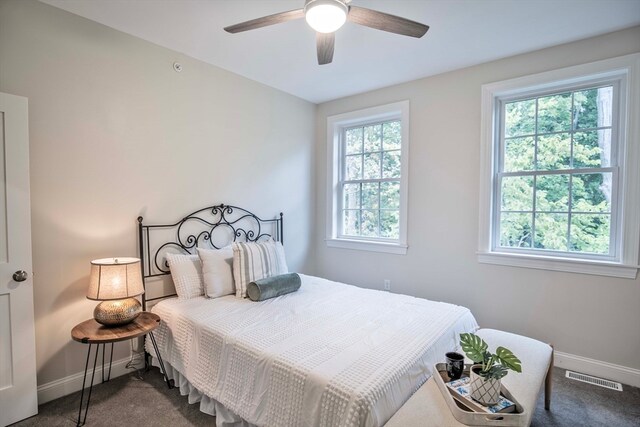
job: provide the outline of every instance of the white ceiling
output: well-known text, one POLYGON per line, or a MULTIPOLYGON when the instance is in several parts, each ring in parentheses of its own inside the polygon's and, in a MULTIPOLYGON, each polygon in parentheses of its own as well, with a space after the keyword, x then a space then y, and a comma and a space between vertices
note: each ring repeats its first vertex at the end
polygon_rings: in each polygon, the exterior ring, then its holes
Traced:
POLYGON ((224 32, 223 27, 254 18, 303 7, 305 0, 40 0, 44 2, 279 89, 315 103, 326 101, 517 54, 613 31, 640 24, 640 0, 353 0, 352 4, 397 15, 427 24, 432 27, 422 39, 405 37, 347 23, 336 34, 336 45, 333 64, 317 66, 314 32, 303 19, 234 35, 224 32))

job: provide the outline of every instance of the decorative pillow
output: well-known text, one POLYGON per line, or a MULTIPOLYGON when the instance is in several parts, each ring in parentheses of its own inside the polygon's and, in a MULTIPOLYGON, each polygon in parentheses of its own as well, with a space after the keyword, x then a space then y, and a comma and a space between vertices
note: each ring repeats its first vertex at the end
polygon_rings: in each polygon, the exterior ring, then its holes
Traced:
POLYGON ((294 292, 300 288, 301 284, 300 276, 296 273, 288 273, 280 275, 265 278, 250 282, 247 286, 247 295, 250 300, 255 301, 261 301, 294 292))
POLYGON ((166 257, 177 294, 179 298, 188 299, 203 295, 203 285, 202 268, 199 255, 191 255, 175 254, 167 253, 166 257))
POLYGON ((233 250, 230 246, 219 250, 209 249, 197 249, 198 255, 202 264, 202 270, 205 295, 209 298, 215 298, 235 293, 235 287, 233 279, 232 267, 233 257, 233 250))
POLYGON ((276 242, 272 240, 261 242, 251 242, 243 243, 237 242, 232 245, 233 251, 233 273, 236 289, 236 296, 242 298, 247 296, 246 292, 248 283, 257 280, 268 277, 284 274, 288 272, 283 246, 280 242, 276 242))

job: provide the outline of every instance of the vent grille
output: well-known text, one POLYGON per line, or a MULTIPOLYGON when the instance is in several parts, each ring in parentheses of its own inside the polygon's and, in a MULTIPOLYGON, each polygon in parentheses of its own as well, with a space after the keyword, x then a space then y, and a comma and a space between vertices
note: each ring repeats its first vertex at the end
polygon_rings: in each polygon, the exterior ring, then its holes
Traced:
POLYGON ((567 378, 587 383, 614 390, 619 391, 623 391, 622 385, 620 383, 611 381, 588 375, 567 370, 566 375, 567 378))

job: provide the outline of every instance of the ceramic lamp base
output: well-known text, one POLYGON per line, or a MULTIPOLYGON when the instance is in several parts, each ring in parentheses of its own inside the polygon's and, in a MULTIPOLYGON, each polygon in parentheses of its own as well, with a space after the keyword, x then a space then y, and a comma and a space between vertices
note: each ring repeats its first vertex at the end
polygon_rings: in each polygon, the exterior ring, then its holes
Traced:
POLYGON ((97 322, 106 326, 121 326, 129 323, 135 319, 141 312, 141 303, 135 298, 128 298, 124 299, 103 301, 94 308, 94 317, 97 322))

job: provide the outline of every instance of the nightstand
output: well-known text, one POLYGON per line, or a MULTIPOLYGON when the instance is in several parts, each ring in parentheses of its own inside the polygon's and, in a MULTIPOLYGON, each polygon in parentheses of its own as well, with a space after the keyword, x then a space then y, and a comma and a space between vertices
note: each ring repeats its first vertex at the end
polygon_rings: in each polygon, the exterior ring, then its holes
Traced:
POLYGON ((117 327, 107 327, 96 322, 93 318, 76 325, 71 331, 71 335, 74 340, 89 345, 87 352, 79 410, 78 415, 77 426, 83 426, 86 421, 91 395, 100 346, 102 346, 102 383, 110 380, 113 351, 113 343, 128 340, 149 334, 163 374, 169 388, 173 388, 173 380, 169 380, 152 331, 158 327, 161 318, 157 315, 149 312, 142 312, 137 318, 130 323, 117 327), (93 366, 84 415, 82 418, 83 401, 91 351, 94 344, 97 346, 95 352, 93 366), (111 344, 108 373, 105 379, 105 350, 106 344, 111 344))

